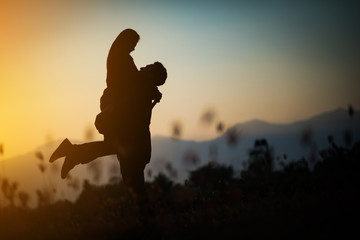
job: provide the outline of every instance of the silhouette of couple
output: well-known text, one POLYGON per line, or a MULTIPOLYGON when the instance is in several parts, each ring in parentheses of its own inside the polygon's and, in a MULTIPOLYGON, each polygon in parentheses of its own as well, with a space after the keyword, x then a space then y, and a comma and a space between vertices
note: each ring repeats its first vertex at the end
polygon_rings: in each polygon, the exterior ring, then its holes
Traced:
POLYGON ((146 199, 144 183, 144 169, 146 164, 149 163, 151 155, 151 141, 149 128, 151 117, 152 109, 160 100, 162 96, 157 87, 163 85, 167 77, 167 71, 161 63, 156 62, 138 70, 130 54, 135 48, 140 38, 137 32, 131 29, 126 29, 119 34, 110 48, 107 60, 107 72, 106 81, 107 85, 100 100, 100 106, 101 112, 96 116, 95 125, 100 134, 104 134, 104 141, 96 141, 77 145, 73 144, 66 138, 53 153, 49 161, 52 162, 64 156, 65 158, 61 171, 61 177, 65 179, 69 171, 77 165, 89 163, 99 157, 109 155, 116 154, 120 164, 121 173, 125 184, 138 202, 146 199))

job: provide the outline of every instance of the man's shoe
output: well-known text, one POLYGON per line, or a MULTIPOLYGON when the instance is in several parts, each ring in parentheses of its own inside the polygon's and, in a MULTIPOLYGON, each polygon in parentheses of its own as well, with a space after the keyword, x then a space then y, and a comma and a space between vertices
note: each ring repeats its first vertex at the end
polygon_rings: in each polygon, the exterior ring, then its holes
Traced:
POLYGON ((72 145, 70 141, 67 138, 63 140, 63 141, 54 152, 51 156, 49 160, 50 164, 59 158, 66 156, 66 155, 71 147, 72 145))

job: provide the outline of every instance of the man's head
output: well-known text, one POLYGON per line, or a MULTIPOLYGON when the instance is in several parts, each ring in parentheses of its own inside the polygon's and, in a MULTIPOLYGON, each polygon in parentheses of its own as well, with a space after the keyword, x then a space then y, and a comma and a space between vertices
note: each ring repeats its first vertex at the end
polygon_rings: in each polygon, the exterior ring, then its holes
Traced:
POLYGON ((155 62, 155 63, 147 65, 147 66, 140 68, 140 72, 145 75, 145 77, 152 81, 153 81, 156 86, 160 86, 164 84, 167 78, 167 72, 164 66, 159 62, 155 62))

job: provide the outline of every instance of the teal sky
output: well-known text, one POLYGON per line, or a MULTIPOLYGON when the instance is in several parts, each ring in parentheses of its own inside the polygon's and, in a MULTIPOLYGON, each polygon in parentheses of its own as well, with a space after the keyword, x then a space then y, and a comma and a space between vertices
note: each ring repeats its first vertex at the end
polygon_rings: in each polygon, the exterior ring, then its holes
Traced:
POLYGON ((183 138, 206 139, 216 136, 215 128, 202 126, 199 121, 201 114, 209 108, 216 112, 216 121, 222 121, 227 126, 254 118, 279 123, 285 123, 306 118, 315 114, 351 104, 358 110, 360 99, 359 63, 360 50, 359 5, 354 1, 302 1, 296 4, 285 1, 117 1, 36 1, 2 1, 0 11, 1 28, 0 41, 0 77, 2 86, 0 90, 0 141, 7 145, 8 156, 30 150, 45 141, 46 136, 56 139, 60 138, 83 139, 84 129, 92 125, 99 108, 99 99, 105 86, 106 56, 113 40, 124 28, 133 28, 140 34, 141 40, 132 55, 138 67, 157 61, 163 62, 168 71, 168 82, 160 89, 163 93, 163 100, 154 110, 151 128, 153 135, 170 135, 173 122, 181 122, 183 126, 183 138))

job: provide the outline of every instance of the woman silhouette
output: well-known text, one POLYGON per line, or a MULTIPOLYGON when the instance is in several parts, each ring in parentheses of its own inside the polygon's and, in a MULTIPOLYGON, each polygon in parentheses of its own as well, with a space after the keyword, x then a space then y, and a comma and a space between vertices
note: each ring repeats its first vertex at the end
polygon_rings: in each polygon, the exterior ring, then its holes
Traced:
POLYGON ((87 143, 83 146, 79 145, 74 145, 66 138, 53 153, 49 161, 52 162, 61 157, 67 156, 63 165, 60 177, 65 178, 70 169, 78 162, 83 162, 91 156, 95 158, 107 153, 112 154, 116 154, 116 148, 119 144, 117 135, 121 136, 126 139, 129 135, 129 131, 125 127, 130 120, 119 117, 123 114, 127 114, 129 107, 129 100, 128 96, 131 82, 136 76, 138 70, 130 54, 135 48, 140 38, 137 32, 131 29, 126 29, 117 36, 110 49, 107 60, 107 72, 106 81, 107 87, 104 91, 100 101, 100 105, 101 113, 97 119, 96 125, 100 133, 104 134, 104 141, 87 143))

